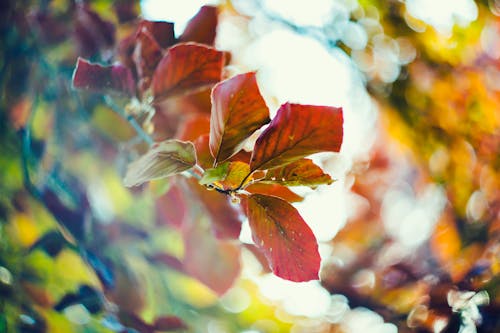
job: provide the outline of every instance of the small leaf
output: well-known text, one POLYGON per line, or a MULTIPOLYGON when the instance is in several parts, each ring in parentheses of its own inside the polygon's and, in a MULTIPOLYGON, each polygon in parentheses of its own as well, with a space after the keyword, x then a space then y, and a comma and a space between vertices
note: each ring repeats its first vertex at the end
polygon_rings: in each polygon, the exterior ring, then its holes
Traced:
POLYGON ((93 64, 79 57, 74 71, 72 81, 74 88, 83 89, 98 92, 104 92, 111 91, 123 93, 129 96, 133 96, 135 91, 135 83, 130 69, 120 64, 117 64, 109 66, 102 66, 98 64, 93 64))
POLYGON ((196 156, 194 147, 191 142, 184 142, 176 140, 167 140, 156 144, 144 155, 129 165, 124 181, 125 186, 129 187, 139 185, 147 181, 166 177, 186 171, 196 164, 196 156))
POLYGON ((285 103, 280 108, 268 127, 263 131, 256 141, 250 164, 252 171, 270 169, 291 163, 311 154, 324 151, 338 152, 341 147, 343 136, 343 117, 341 108, 322 106, 305 105, 285 103))
POLYGON ((243 181, 246 178, 246 183, 250 181, 251 177, 245 178, 249 175, 250 171, 249 165, 247 163, 239 161, 235 161, 233 162, 226 162, 220 165, 215 168, 207 169, 199 183, 203 185, 213 184, 225 190, 233 190, 238 188, 243 181))
POLYGON ((89 4, 83 3, 78 3, 76 8, 74 20, 74 37, 79 54, 80 55, 88 57, 92 57, 101 50, 105 49, 109 49, 115 44, 115 26, 112 22, 103 20, 96 12, 92 10, 89 4))
POLYGON ((255 194, 248 197, 247 212, 253 239, 256 245, 265 255, 274 274, 280 277, 291 281, 300 282, 318 279, 320 260, 316 238, 308 226, 295 208, 285 201, 276 197, 255 194))
POLYGON ((210 87, 217 83, 221 78, 224 59, 224 53, 210 47, 194 43, 185 43, 170 47, 158 65, 153 77, 152 87, 155 100, 159 101, 168 97, 191 93, 205 89, 210 87))
POLYGON ((314 188, 319 185, 326 184, 331 184, 333 181, 329 175, 324 173, 323 170, 309 159, 302 159, 285 166, 276 168, 268 171, 262 182, 271 183, 276 183, 288 186, 307 186, 314 188))
POLYGON ((196 42, 205 44, 209 45, 213 45, 215 40, 216 34, 217 22, 218 24, 217 8, 213 6, 203 6, 193 18, 191 18, 179 39, 181 43, 182 42, 196 42))
POLYGON ((270 184, 259 182, 250 185, 245 188, 246 191, 255 194, 260 194, 278 197, 291 203, 296 202, 301 202, 304 198, 294 192, 287 187, 279 184, 270 184))
POLYGON ((241 74, 219 83, 213 88, 211 96, 212 104, 210 127, 210 149, 212 154, 217 162, 226 160, 240 150, 244 140, 250 136, 253 132, 269 122, 269 111, 257 85, 255 72, 241 74))
POLYGON ((198 182, 202 185, 206 185, 221 181, 223 181, 226 177, 228 175, 230 162, 227 162, 219 165, 215 168, 206 169, 200 181, 198 182))
POLYGON ((136 41, 133 57, 136 67, 138 76, 141 78, 148 77, 152 76, 157 65, 160 61, 162 57, 162 51, 160 47, 153 37, 146 28, 144 28, 137 32, 136 41))

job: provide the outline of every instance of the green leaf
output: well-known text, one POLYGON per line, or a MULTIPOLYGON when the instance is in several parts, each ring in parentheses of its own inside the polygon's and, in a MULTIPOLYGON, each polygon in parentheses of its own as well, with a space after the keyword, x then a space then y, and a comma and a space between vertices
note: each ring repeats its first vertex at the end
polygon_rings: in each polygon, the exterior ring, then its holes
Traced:
POLYGON ((136 186, 150 180, 164 178, 180 173, 189 169, 196 164, 196 155, 194 145, 190 142, 185 142, 177 140, 167 140, 153 145, 151 149, 137 160, 131 163, 128 167, 126 175, 124 179, 124 185, 128 187, 136 186))
POLYGON ((215 182, 223 181, 226 177, 229 171, 229 168, 230 162, 226 162, 226 163, 221 164, 214 168, 206 169, 200 181, 198 182, 202 185, 206 185, 211 184, 215 182))

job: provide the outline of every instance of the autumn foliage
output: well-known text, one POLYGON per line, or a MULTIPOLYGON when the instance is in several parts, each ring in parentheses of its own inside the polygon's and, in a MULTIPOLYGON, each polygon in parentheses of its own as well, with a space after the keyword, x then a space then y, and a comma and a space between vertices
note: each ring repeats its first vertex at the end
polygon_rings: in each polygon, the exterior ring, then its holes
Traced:
MULTIPOLYGON (((500 330, 499 161, 500 93, 493 77, 500 67, 493 51, 472 53, 447 53, 452 47, 432 29, 416 34, 417 24, 401 1, 360 3, 346 20, 365 27, 368 47, 362 49, 346 37, 349 30, 342 28, 338 41, 329 35, 333 30, 302 27, 262 9, 262 15, 300 34, 314 38, 356 63, 380 116, 373 129, 374 145, 366 148, 368 155, 348 161, 348 170, 335 175, 327 165, 341 155, 347 136, 347 108, 342 105, 298 104, 293 96, 274 107, 262 88, 259 69, 240 70, 231 51, 217 48, 219 21, 229 17, 248 25, 253 16, 238 11, 237 1, 224 1, 218 6, 202 6, 178 35, 172 22, 144 20, 138 2, 47 1, 39 5, 7 1, 2 30, 8 38, 1 39, 2 94, 0 163, 2 167, 0 200, 0 332, 122 332, 201 331, 224 320, 227 332, 255 329, 265 332, 305 331, 348 332, 347 326, 330 314, 311 321, 284 316, 260 298, 248 276, 248 261, 257 263, 259 275, 272 275, 294 283, 313 283, 330 295, 344 295, 351 309, 368 308, 400 332, 453 332, 473 328, 482 333, 500 330), (349 193, 348 215, 333 239, 319 242, 307 219, 296 208, 310 193, 339 186, 349 193), (237 288, 245 288, 252 297, 246 313, 238 317, 209 299, 221 300, 237 288), (379 29, 385 32, 384 47, 398 50, 399 58, 381 56, 379 29), (421 53, 410 59, 402 59, 406 41, 421 53), (421 218, 434 224, 422 224, 411 237, 406 227, 421 218), (398 76, 389 75, 388 67, 396 65, 398 76), (372 9, 380 15, 364 21, 372 9)), ((500 23, 486 4, 478 4, 479 20, 468 30, 464 27, 454 47, 475 49, 492 35, 479 35, 480 28, 499 31, 500 23)))

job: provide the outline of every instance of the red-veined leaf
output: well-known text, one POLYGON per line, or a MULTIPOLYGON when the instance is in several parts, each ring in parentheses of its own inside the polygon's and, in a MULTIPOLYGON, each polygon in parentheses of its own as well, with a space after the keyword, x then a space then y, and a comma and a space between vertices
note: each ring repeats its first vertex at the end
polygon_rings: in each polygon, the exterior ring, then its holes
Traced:
POLYGON ((191 18, 179 39, 181 43, 182 42, 196 42, 205 44, 209 45, 213 45, 215 40, 216 34, 216 30, 218 21, 218 17, 217 8, 213 6, 203 6, 193 18, 191 18))
POLYGON ((170 47, 158 65, 153 77, 152 87, 154 96, 156 101, 172 96, 190 93, 211 87, 218 82, 221 78, 224 59, 224 53, 210 47, 194 43, 185 43, 170 47))
POLYGON ((160 21, 152 21, 144 20, 140 22, 138 27, 138 31, 145 29, 152 35, 161 48, 167 48, 175 43, 174 24, 170 22, 160 21))
POLYGON ((219 294, 226 292, 234 283, 240 272, 240 248, 231 241, 224 241, 215 239, 209 229, 208 221, 200 215, 193 219, 191 224, 186 226, 183 233, 185 245, 185 253, 183 261, 184 266, 187 273, 194 277, 219 294))
POLYGON ((105 66, 91 63, 79 57, 73 74, 72 83, 75 88, 101 92, 113 91, 126 94, 129 96, 133 96, 135 91, 135 83, 130 69, 120 64, 105 66))
POLYGON ((217 162, 226 160, 237 152, 241 148, 243 141, 251 135, 256 130, 265 124, 269 122, 269 111, 257 85, 255 72, 241 74, 219 83, 213 88, 211 97, 212 105, 210 128, 210 149, 212 154, 217 162))
POLYGON ((276 183, 288 186, 307 186, 314 188, 319 185, 327 184, 331 184, 333 181, 329 175, 324 173, 322 169, 318 165, 314 164, 312 160, 304 158, 287 165, 269 170, 262 182, 271 183, 276 183))
POLYGON ((258 182, 250 185, 245 188, 246 191, 255 194, 260 194, 274 196, 278 197, 285 200, 289 202, 301 202, 304 198, 292 191, 288 187, 278 184, 270 184, 258 182))
POLYGON ((280 108, 270 124, 257 139, 250 164, 251 170, 264 169, 270 169, 288 164, 311 154, 324 151, 338 152, 341 147, 343 136, 343 117, 341 108, 285 103, 280 108))
POLYGON ((280 277, 292 281, 299 282, 319 279, 320 258, 317 241, 311 230, 294 207, 280 198, 269 196, 254 194, 248 197, 247 208, 247 213, 254 242, 265 255, 274 274, 280 277))
POLYGON ((191 142, 185 142, 177 140, 168 140, 154 144, 151 149, 137 160, 131 163, 128 167, 126 175, 124 179, 124 185, 128 187, 139 185, 150 180, 163 178, 186 171, 196 164, 196 159, 195 148, 191 142))

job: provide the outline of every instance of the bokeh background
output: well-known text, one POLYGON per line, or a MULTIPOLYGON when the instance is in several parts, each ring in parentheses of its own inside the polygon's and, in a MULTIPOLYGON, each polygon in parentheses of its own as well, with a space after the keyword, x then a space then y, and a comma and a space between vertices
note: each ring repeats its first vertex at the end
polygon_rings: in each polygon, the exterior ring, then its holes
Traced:
MULTIPOLYGON (((500 2, 495 0, 403 0, 328 0, 292 1, 270 0, 182 1, 52 1, 4 1, 0 7, 0 88, 0 332, 154 332, 147 324, 169 315, 180 317, 190 332, 500 332, 500 2), (197 264, 208 272, 188 275, 178 267, 186 249, 181 236, 171 223, 179 219, 177 205, 192 205, 180 198, 167 181, 158 181, 131 191, 121 181, 133 147, 138 144, 137 133, 95 94, 83 94, 71 88, 71 78, 78 55, 103 63, 118 61, 121 43, 134 29, 137 18, 174 22, 177 37, 203 5, 217 6, 218 23, 214 47, 231 53, 227 76, 256 70, 261 91, 272 113, 285 101, 336 106, 344 109, 344 142, 340 153, 317 154, 312 158, 336 180, 332 185, 311 189, 293 188, 306 198, 295 205, 318 238, 322 259, 321 280, 304 283, 287 282, 269 273, 249 248, 233 253, 239 266, 228 279, 233 286, 220 296, 202 275, 210 275, 211 252, 197 264)), ((157 114, 149 130, 166 134, 177 131, 157 114)), ((242 221, 241 243, 252 244, 247 221, 242 221)))

